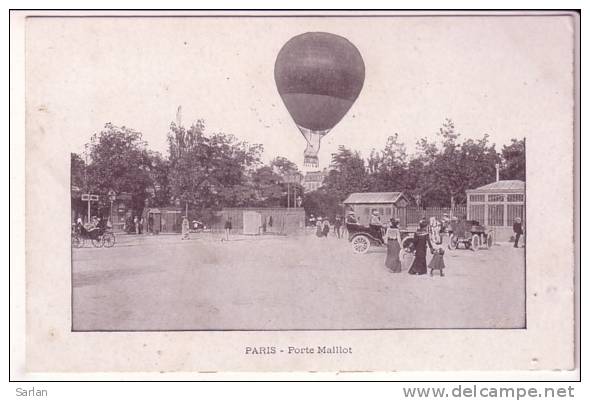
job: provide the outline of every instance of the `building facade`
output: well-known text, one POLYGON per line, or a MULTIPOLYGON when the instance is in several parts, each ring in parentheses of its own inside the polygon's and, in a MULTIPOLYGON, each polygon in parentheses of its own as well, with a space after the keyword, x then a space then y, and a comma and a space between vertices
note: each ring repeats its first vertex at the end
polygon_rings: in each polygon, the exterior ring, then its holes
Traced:
POLYGON ((467 199, 467 220, 475 220, 495 231, 496 235, 496 241, 508 241, 513 234, 512 225, 517 217, 521 218, 524 228, 526 219, 525 206, 525 182, 520 180, 500 180, 493 183, 474 189, 466 191, 467 199))
POLYGON ((307 172, 304 177, 302 182, 302 186, 304 187, 305 192, 309 192, 314 191, 321 187, 324 181, 328 174, 326 169, 320 171, 315 171, 307 172))
POLYGON ((407 227, 407 208, 409 201, 407 197, 401 192, 371 192, 367 193, 352 193, 343 203, 347 211, 353 211, 359 223, 363 225, 368 225, 370 220, 371 214, 374 210, 378 212, 381 218, 382 223, 387 223, 391 218, 395 218, 399 219, 401 227, 407 227))

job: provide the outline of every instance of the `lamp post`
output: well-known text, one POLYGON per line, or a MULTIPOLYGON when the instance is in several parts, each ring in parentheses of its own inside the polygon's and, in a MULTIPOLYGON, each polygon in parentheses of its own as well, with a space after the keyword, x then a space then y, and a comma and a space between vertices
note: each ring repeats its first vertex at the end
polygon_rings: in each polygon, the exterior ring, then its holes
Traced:
POLYGON ((112 226, 113 224, 113 204, 116 199, 116 195, 115 191, 111 189, 108 193, 108 198, 110 201, 110 217, 109 219, 112 226))

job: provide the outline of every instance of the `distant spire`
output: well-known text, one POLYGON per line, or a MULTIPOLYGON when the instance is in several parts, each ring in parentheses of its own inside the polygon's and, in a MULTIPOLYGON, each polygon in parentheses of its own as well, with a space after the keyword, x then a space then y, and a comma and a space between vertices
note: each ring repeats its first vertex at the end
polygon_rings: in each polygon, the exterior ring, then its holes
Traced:
POLYGON ((177 110, 176 117, 177 126, 180 128, 182 125, 182 107, 183 106, 179 105, 177 110))

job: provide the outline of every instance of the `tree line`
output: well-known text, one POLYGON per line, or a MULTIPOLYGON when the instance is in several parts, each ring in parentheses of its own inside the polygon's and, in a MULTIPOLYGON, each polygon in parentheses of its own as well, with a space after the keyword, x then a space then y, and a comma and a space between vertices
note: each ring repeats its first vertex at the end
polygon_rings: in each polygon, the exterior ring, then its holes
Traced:
POLYGON ((498 152, 486 133, 479 139, 462 139, 452 120, 446 119, 435 135, 424 137, 417 142, 415 152, 409 154, 405 144, 401 143, 397 133, 388 137, 382 149, 373 149, 367 159, 358 152, 342 146, 332 156, 332 161, 324 184, 321 188, 305 197, 304 206, 307 212, 316 215, 331 217, 342 212, 341 202, 350 194, 356 192, 391 192, 402 191, 410 198, 414 206, 426 207, 430 206, 443 207, 450 207, 452 203, 458 205, 466 203, 465 189, 473 189, 490 183, 496 180, 496 164, 499 164, 499 179, 504 180, 525 180, 525 139, 513 139, 498 152))
MULTIPOLYGON (((132 129, 107 123, 102 130, 91 137, 84 154, 71 153, 71 182, 74 193, 92 193, 101 195, 97 205, 98 209, 107 210, 110 201, 106 195, 111 190, 118 194, 127 193, 134 214, 140 214, 144 207, 176 206, 189 209, 189 214, 206 220, 222 207, 287 207, 287 184, 283 177, 299 172, 296 164, 280 155, 265 165, 262 161, 263 147, 259 144, 251 144, 225 133, 207 133, 204 121, 199 120, 187 128, 171 123, 167 136, 168 150, 166 155, 150 150, 141 133, 132 129)), ((410 154, 396 133, 388 137, 382 149, 373 149, 366 159, 357 151, 341 146, 332 158, 323 186, 316 190, 305 194, 302 205, 307 213, 331 217, 342 212, 342 201, 352 192, 373 192, 404 191, 417 206, 450 206, 451 202, 461 204, 465 202, 465 191, 495 181, 495 165, 500 164, 500 179, 525 179, 525 141, 514 139, 498 152, 485 134, 479 139, 462 139, 451 120, 447 118, 435 135, 417 141, 415 152, 410 154)), ((292 190, 303 196, 303 187, 299 184, 290 184, 292 190)), ((73 195, 73 206, 83 210, 84 204, 73 195)))
MULTIPOLYGON (((119 127, 108 122, 99 133, 93 134, 84 154, 71 153, 71 182, 74 193, 91 193, 101 195, 95 212, 105 215, 110 205, 107 194, 112 191, 119 195, 124 194, 130 198, 129 205, 134 215, 139 215, 145 207, 157 207, 176 206, 188 210, 190 215, 207 220, 212 218, 213 212, 224 207, 278 207, 287 205, 287 184, 282 177, 297 172, 297 166, 286 158, 278 156, 266 165, 261 160, 263 145, 239 141, 234 135, 222 133, 205 133, 205 121, 199 120, 187 129, 172 123, 167 136, 168 154, 164 155, 149 149, 140 132, 123 126, 119 127)), ((73 195, 73 206, 83 211, 85 203, 73 195)), ((295 189, 303 195, 303 188, 297 185, 295 189)))

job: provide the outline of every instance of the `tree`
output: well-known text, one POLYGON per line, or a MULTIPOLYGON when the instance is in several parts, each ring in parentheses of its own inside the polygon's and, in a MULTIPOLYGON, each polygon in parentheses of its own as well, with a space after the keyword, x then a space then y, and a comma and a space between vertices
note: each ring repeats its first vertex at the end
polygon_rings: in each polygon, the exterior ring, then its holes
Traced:
POLYGON ((102 131, 92 136, 90 144, 90 160, 87 170, 89 192, 100 195, 100 207, 106 207, 110 204, 106 195, 111 189, 120 195, 123 191, 132 195, 132 206, 136 213, 140 213, 144 206, 144 202, 148 195, 146 189, 152 185, 150 174, 151 165, 146 142, 142 140, 141 133, 132 129, 124 127, 118 127, 108 122, 102 131))
POLYGON ((364 192, 370 189, 369 179, 369 175, 366 169, 364 161, 359 152, 354 152, 342 146, 339 146, 337 153, 333 154, 330 169, 326 178, 323 186, 327 192, 334 194, 341 203, 350 193, 357 192, 364 192))
POLYGON ((406 189, 406 182, 407 156, 405 144, 398 142, 398 133, 388 137, 385 147, 382 151, 378 152, 373 149, 367 163, 370 176, 371 188, 372 191, 397 191, 406 189))
POLYGON ((298 168, 296 164, 286 158, 281 156, 277 156, 270 162, 270 166, 274 171, 283 176, 288 174, 292 174, 298 172, 298 168))
POLYGON ((324 187, 308 193, 307 192, 303 200, 302 205, 307 216, 313 215, 317 217, 327 217, 332 220, 337 215, 342 214, 342 207, 340 206, 341 202, 337 196, 337 195, 331 192, 324 187))
POLYGON ((500 160, 494 145, 489 143, 488 136, 484 135, 481 139, 460 141, 461 135, 457 132, 452 119, 445 119, 434 140, 425 137, 416 142, 416 154, 408 160, 404 145, 398 142, 397 134, 388 138, 385 148, 379 152, 374 150, 368 160, 371 188, 374 192, 393 191, 403 191, 422 206, 449 206, 452 198, 456 203, 464 203, 466 190, 486 184, 493 180, 495 164, 500 160))
POLYGON ((217 133, 206 135, 204 122, 200 119, 187 130, 172 123, 168 134, 169 152, 169 180, 171 195, 186 205, 199 209, 212 208, 216 209, 226 206, 234 206, 243 204, 246 200, 240 194, 250 197, 251 193, 242 191, 247 181, 247 175, 255 166, 259 165, 262 146, 257 144, 251 145, 246 142, 240 142, 232 135, 217 133))
POLYGON ((171 202, 171 192, 169 179, 170 167, 169 160, 165 158, 158 152, 148 151, 148 158, 150 165, 150 173, 151 185, 148 189, 150 196, 149 202, 150 206, 161 207, 168 206, 171 202))
POLYGON ((263 166, 257 169, 252 175, 251 182, 255 192, 255 197, 254 204, 257 206, 264 206, 268 207, 273 206, 279 206, 284 193, 282 183, 282 177, 273 170, 271 162, 271 166, 263 166))
POLYGON ((512 139, 510 145, 504 145, 501 151, 502 159, 502 168, 500 172, 500 178, 508 180, 521 180, 525 181, 526 177, 526 147, 525 139, 520 140, 512 139))
POLYGON ((81 156, 75 153, 71 153, 71 165, 70 163, 71 171, 70 177, 71 195, 71 206, 75 217, 85 214, 87 203, 81 200, 81 195, 86 189, 86 184, 85 173, 86 165, 81 156))
POLYGON ((495 174, 495 164, 500 160, 494 145, 489 143, 487 134, 478 140, 470 139, 459 143, 460 134, 456 132, 452 120, 446 119, 437 135, 438 144, 429 142, 425 137, 418 144, 420 151, 416 161, 410 165, 420 173, 416 178, 417 182, 414 195, 420 195, 422 205, 450 206, 452 198, 456 203, 465 203, 465 190, 475 188, 493 181, 495 174))
POLYGON ((85 174, 86 165, 84 159, 79 155, 75 153, 71 153, 71 176, 70 174, 71 182, 71 186, 76 188, 80 190, 84 190, 86 185, 85 174))

